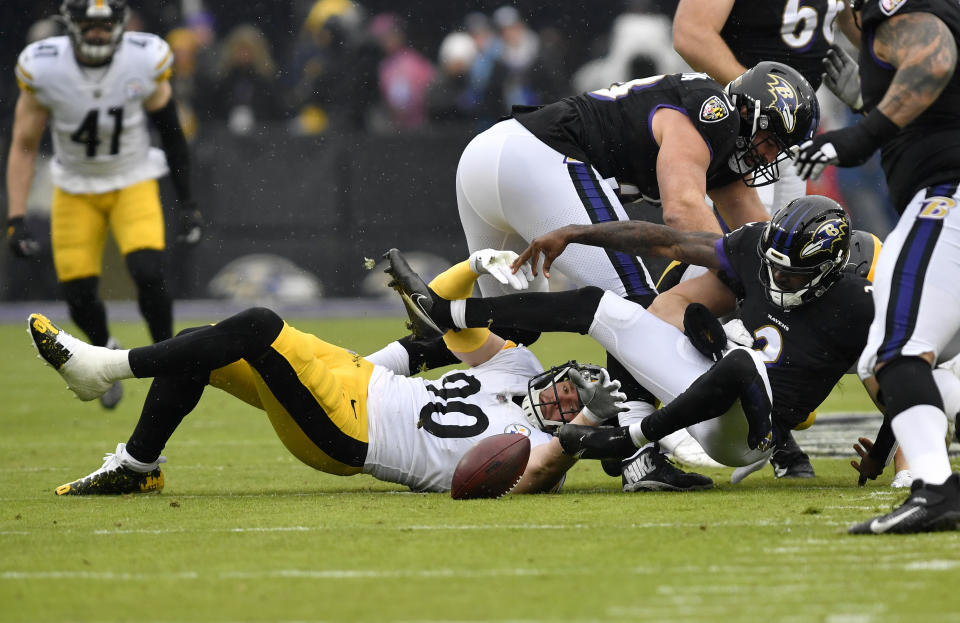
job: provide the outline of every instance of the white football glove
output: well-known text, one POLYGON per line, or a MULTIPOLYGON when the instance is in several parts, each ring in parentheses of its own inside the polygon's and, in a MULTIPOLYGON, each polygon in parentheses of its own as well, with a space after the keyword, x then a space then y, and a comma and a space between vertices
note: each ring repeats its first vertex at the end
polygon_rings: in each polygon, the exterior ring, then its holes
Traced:
POLYGON ((813 139, 807 141, 801 145, 799 151, 794 160, 794 167, 797 174, 802 180, 818 179, 826 167, 840 162, 834 144, 823 139, 827 135, 821 135, 813 139))
POLYGON ((746 328, 741 319, 733 319, 724 324, 723 328, 729 342, 732 342, 737 345, 744 346, 748 348, 752 348, 755 341, 754 336, 746 328))
POLYGON ((515 274, 511 271, 511 266, 518 256, 515 252, 506 250, 482 249, 474 252, 470 256, 469 261, 471 269, 478 275, 489 274, 503 285, 507 285, 516 290, 524 290, 528 288, 529 284, 534 278, 530 267, 528 263, 523 264, 520 271, 515 274))
POLYGON ((599 378, 584 378, 577 369, 570 369, 568 376, 575 386, 583 406, 582 413, 587 420, 594 424, 598 424, 615 416, 622 411, 628 410, 624 403, 627 395, 620 391, 620 382, 616 380, 611 380, 607 371, 601 368, 599 378))
POLYGON ((862 95, 860 88, 859 71, 858 64, 840 47, 832 46, 823 60, 824 67, 823 80, 824 85, 855 112, 861 112, 863 107, 862 95))

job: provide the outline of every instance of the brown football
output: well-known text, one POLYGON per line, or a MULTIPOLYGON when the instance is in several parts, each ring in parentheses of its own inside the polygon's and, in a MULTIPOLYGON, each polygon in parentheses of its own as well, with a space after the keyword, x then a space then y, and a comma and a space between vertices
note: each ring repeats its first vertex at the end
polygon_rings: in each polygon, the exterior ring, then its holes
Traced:
POLYGON ((455 499, 498 498, 509 492, 521 478, 529 458, 531 447, 530 441, 525 435, 513 433, 504 433, 487 437, 476 444, 462 456, 454 472, 450 496, 455 499))

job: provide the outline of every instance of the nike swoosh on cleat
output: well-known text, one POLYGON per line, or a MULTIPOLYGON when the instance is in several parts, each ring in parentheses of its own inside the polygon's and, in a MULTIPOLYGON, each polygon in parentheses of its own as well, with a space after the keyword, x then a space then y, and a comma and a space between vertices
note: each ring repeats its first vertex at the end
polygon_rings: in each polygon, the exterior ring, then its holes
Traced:
POLYGON ((424 299, 428 299, 430 298, 420 293, 415 293, 411 295, 411 299, 417 306, 420 310, 425 312, 425 308, 421 302, 424 299))
POLYGON ((886 533, 892 528, 898 525, 906 519, 911 517, 922 509, 922 507, 916 506, 896 516, 888 518, 875 518, 870 523, 870 531, 876 534, 886 533))

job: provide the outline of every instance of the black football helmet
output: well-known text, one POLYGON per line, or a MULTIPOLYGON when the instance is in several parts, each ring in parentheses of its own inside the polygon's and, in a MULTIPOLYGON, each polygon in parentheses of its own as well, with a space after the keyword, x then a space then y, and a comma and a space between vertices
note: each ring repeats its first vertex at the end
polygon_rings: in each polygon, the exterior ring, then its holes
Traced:
POLYGON ((762 186, 779 180, 781 162, 793 157, 792 148, 813 137, 819 124, 819 104, 812 86, 801 74, 787 65, 764 60, 728 84, 725 90, 741 117, 741 128, 736 143, 736 151, 730 159, 730 167, 741 174, 747 186, 762 186), (772 141, 778 154, 771 163, 766 161, 759 148, 766 141, 772 141), (770 134, 761 141, 756 138, 758 131, 766 131, 770 134))
POLYGON ((126 0, 63 0, 59 11, 72 43, 77 60, 85 65, 96 66, 108 63, 112 58, 121 40, 128 17, 128 13, 126 0), (89 31, 95 27, 101 27, 110 33, 107 38, 91 37, 89 31))
POLYGON ((823 295, 841 276, 850 254, 851 224, 848 216, 839 204, 824 196, 812 195, 795 199, 775 213, 758 242, 758 252, 761 258, 759 277, 768 300, 778 307, 789 309, 802 305, 823 295))
POLYGON ((573 419, 583 407, 578 394, 577 407, 573 409, 565 408, 560 399, 561 393, 557 388, 558 384, 569 379, 569 373, 571 369, 576 369, 584 379, 599 379, 604 371, 601 367, 590 364, 582 364, 572 360, 564 364, 553 367, 534 377, 528 382, 528 391, 522 402, 522 408, 525 416, 529 423, 540 430, 550 431, 573 419), (543 410, 546 406, 555 406, 555 414, 560 420, 547 417, 543 410))

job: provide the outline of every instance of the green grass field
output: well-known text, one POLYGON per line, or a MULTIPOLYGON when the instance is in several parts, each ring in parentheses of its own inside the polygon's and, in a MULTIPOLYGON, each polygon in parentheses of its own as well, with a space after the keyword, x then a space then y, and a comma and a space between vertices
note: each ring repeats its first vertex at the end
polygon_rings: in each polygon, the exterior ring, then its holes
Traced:
MULTIPOLYGON (((960 578, 960 533, 898 537, 854 537, 844 534, 847 525, 889 508, 904 497, 887 487, 891 474, 860 490, 845 459, 814 459, 818 477, 812 481, 776 481, 768 468, 735 487, 728 484, 729 470, 705 470, 719 485, 714 491, 686 494, 626 494, 593 463, 584 462, 571 471, 563 494, 459 502, 441 494, 413 494, 363 475, 344 479, 315 472, 294 460, 277 440, 265 415, 212 389, 167 446, 166 488, 160 496, 56 499, 53 488, 99 467, 102 456, 130 435, 149 382, 125 381, 126 397, 115 412, 73 398, 57 375, 36 358, 22 326, 0 326, 2 397, 0 459, 0 621, 46 623, 64 621, 208 622, 437 621, 584 622, 631 621, 776 621, 858 623, 881 621, 960 621, 955 588, 960 578)), ((371 351, 403 331, 399 318, 293 323, 361 353, 371 351)), ((574 357, 600 362, 602 351, 585 337, 545 336, 534 348, 546 365, 574 357)), ((856 383, 847 382, 822 410, 869 410, 868 403, 856 383)), ((147 337, 140 324, 114 327, 124 345, 143 343, 147 337)))

